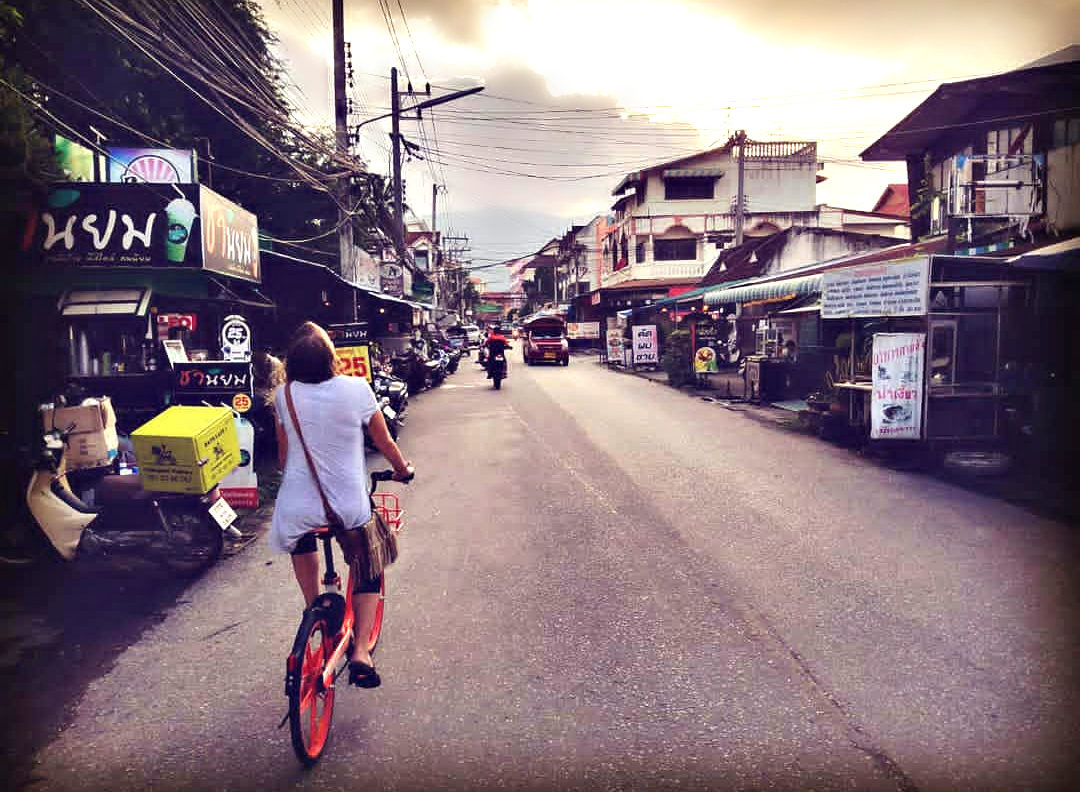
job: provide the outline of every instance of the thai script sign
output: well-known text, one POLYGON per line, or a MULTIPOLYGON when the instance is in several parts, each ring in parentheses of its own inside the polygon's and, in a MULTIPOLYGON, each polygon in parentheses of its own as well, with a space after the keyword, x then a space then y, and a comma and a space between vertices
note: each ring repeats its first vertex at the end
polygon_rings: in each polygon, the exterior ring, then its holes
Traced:
POLYGON ((108 181, 115 183, 180 183, 189 184, 195 182, 193 164, 195 155, 193 150, 136 148, 123 148, 109 147, 108 181))
POLYGON ((871 439, 922 439, 923 376, 925 353, 925 333, 878 333, 873 335, 872 364, 871 421, 871 439))
POLYGON ((823 274, 821 309, 821 316, 826 319, 856 317, 898 316, 914 316, 926 314, 928 306, 929 257, 923 257, 907 261, 843 268, 829 271, 823 274))
POLYGON ((718 372, 718 354, 716 348, 719 340, 717 327, 710 321, 700 321, 691 325, 693 357, 692 362, 695 374, 709 374, 718 372))
POLYGON ((257 221, 256 216, 207 188, 200 185, 199 192, 202 234, 202 264, 205 269, 231 276, 257 282, 261 281, 257 221))
POLYGON ((202 362, 178 362, 173 365, 173 401, 177 404, 200 405, 207 401, 210 405, 231 404, 235 395, 241 393, 253 395, 253 378, 251 364, 247 362, 225 361, 204 361, 202 362))
POLYGON ((632 326, 633 365, 656 365, 659 360, 659 349, 656 325, 644 325, 642 326, 632 326))
POLYGON ((332 341, 337 345, 349 345, 358 342, 367 342, 369 339, 369 325, 366 321, 356 323, 338 324, 328 325, 327 330, 328 334, 332 341))
POLYGON ((587 339, 591 340, 600 338, 600 326, 599 322, 573 322, 567 324, 567 337, 570 339, 587 339))

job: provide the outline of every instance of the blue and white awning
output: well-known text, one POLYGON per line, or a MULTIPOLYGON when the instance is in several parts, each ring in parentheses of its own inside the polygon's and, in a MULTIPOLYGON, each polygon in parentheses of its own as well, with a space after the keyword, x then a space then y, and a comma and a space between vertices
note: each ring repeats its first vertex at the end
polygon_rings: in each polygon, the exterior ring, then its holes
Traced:
POLYGON ((753 283, 735 287, 718 289, 704 294, 704 306, 711 307, 735 303, 739 304, 761 300, 768 300, 789 295, 793 298, 817 292, 821 289, 822 276, 821 273, 800 277, 753 283))

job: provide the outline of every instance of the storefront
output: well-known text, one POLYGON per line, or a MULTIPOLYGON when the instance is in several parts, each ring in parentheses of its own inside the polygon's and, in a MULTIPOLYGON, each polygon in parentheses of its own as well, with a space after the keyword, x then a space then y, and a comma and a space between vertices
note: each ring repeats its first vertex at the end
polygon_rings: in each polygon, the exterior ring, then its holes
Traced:
MULTIPOLYGON (((27 230, 17 287, 29 336, 17 345, 18 367, 33 379, 29 399, 46 401, 67 385, 79 385, 89 394, 111 396, 123 430, 130 430, 174 400, 174 364, 219 361, 251 361, 252 329, 270 322, 273 304, 260 290, 261 271, 255 216, 200 185, 72 183, 55 185, 27 230), (221 334, 228 324, 233 327, 228 340, 221 334), (241 340, 240 325, 248 328, 241 340)), ((251 395, 250 375, 241 389, 251 395)))

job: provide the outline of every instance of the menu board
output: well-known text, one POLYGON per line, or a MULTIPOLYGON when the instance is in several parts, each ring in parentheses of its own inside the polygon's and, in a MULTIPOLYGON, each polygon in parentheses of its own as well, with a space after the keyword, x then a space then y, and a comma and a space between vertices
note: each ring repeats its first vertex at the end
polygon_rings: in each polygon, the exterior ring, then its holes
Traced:
POLYGON ((659 361, 659 348, 657 334, 657 329, 655 325, 646 325, 642 326, 633 326, 632 333, 633 365, 656 365, 659 361))
POLYGON ((825 272, 823 276, 821 306, 821 315, 823 319, 898 316, 915 316, 927 314, 928 307, 929 257, 923 257, 904 261, 842 268, 825 272))
POLYGON ((873 335, 871 411, 871 439, 921 439, 922 428, 923 376, 925 352, 925 333, 878 333, 873 335))

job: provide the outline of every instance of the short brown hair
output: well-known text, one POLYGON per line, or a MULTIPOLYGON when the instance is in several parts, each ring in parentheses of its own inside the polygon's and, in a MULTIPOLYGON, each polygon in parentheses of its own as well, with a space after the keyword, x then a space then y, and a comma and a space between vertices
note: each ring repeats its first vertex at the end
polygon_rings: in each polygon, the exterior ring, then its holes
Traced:
POLYGON ((313 322, 308 321, 300 326, 290 342, 287 352, 285 364, 287 382, 295 381, 311 384, 316 384, 330 379, 338 373, 338 363, 335 347, 325 330, 313 322))

